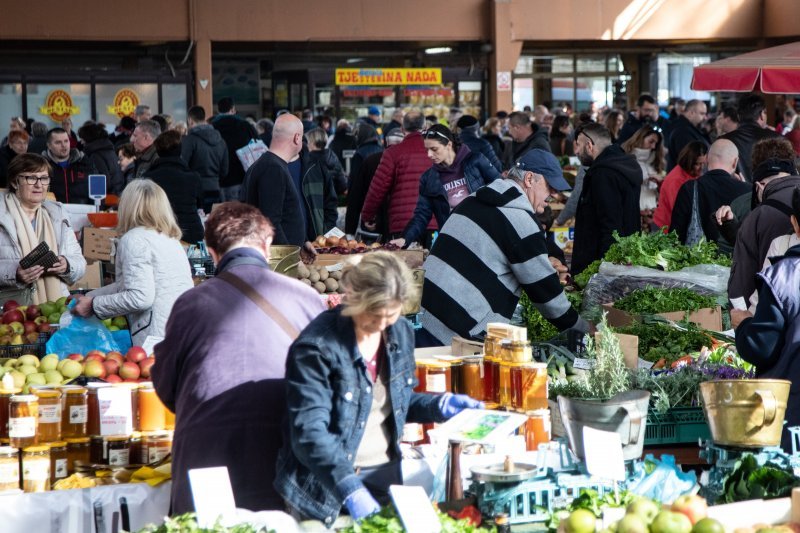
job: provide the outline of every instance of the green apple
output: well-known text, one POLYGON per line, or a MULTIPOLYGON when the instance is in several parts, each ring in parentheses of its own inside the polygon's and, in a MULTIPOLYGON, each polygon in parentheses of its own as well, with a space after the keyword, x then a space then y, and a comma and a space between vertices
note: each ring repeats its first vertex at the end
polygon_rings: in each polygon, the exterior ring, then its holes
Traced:
POLYGON ((30 385, 46 385, 47 381, 46 377, 44 373, 34 373, 26 376, 26 383, 30 385))
POLYGON ((648 533, 648 525, 638 514, 627 514, 617 523, 617 533, 648 533))
POLYGON ((577 509, 571 513, 563 522, 565 531, 567 533, 594 533, 596 529, 597 519, 594 513, 586 509, 577 509))
POLYGON ((12 376, 14 381, 14 388, 22 388, 26 381, 26 375, 22 373, 17 370, 13 370, 9 372, 12 376))
POLYGON ((106 318, 108 319, 103 319, 102 322, 106 327, 107 328, 111 326, 112 324, 112 319, 110 318, 106 318))
POLYGON ((714 519, 706 517, 700 520, 695 524, 692 530, 692 533, 725 533, 725 527, 718 521, 714 519))
POLYGON ((63 296, 56 300, 56 304, 60 307, 66 307, 67 300, 67 296, 63 296))
POLYGON ((114 326, 118 327, 120 329, 126 329, 128 325, 127 322, 126 318, 123 316, 118 316, 113 318, 112 322, 114 326))
POLYGON ((83 370, 83 366, 80 362, 73 360, 66 359, 61 369, 61 372, 64 377, 68 379, 72 379, 79 376, 83 370))
POLYGON ((49 370, 44 373, 47 384, 61 384, 63 381, 63 377, 61 373, 56 370, 49 370))
POLYGON ((650 526, 650 533, 690 533, 692 529, 692 524, 688 517, 681 513, 670 511, 661 511, 656 516, 650 526))
POLYGON ((21 365, 29 365, 38 367, 40 364, 39 358, 34 355, 28 354, 19 357, 18 359, 21 365))
POLYGON ((36 366, 23 364, 19 367, 19 371, 25 376, 36 373, 38 372, 38 368, 36 366))
POLYGON ((40 370, 45 372, 49 371, 56 370, 59 363, 59 358, 57 354, 48 354, 42 358, 39 366, 40 370))
POLYGON ((107 328, 110 331, 120 331, 120 328, 114 325, 112 325, 107 328))
POLYGON ((639 516, 647 525, 651 524, 653 520, 660 510, 660 506, 656 503, 648 498, 640 497, 627 506, 626 513, 629 514, 633 514, 639 516))
POLYGON ((62 312, 54 312, 49 315, 48 316, 48 321, 52 324, 58 324, 60 320, 62 312))

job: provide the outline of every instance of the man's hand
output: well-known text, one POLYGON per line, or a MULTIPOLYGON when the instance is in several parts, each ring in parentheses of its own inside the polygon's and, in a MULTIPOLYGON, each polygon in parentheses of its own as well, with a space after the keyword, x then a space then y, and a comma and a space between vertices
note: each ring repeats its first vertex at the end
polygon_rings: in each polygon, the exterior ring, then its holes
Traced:
POLYGON ((722 205, 715 213, 715 217, 718 225, 722 225, 724 222, 729 221, 734 219, 734 215, 732 211, 730 206, 726 205, 722 205))
POLYGON ((71 310, 72 313, 79 316, 87 318, 93 316, 93 311, 92 307, 93 297, 89 296, 78 296, 78 300, 75 306, 71 310))
POLYGON ((302 261, 307 264, 312 263, 317 255, 316 249, 314 247, 312 242, 306 241, 300 250, 300 256, 302 261))
POLYGON ((739 181, 744 182, 746 181, 745 177, 739 172, 733 172, 732 175, 733 178, 739 181))
POLYGON ((568 269, 558 258, 552 257, 548 257, 551 265, 556 271, 558 273, 559 279, 562 285, 566 285, 568 281, 569 273, 568 269))
POLYGON ((64 256, 58 256, 58 262, 56 263, 50 268, 47 271, 48 274, 52 274, 59 275, 63 274, 67 271, 68 267, 68 262, 64 256))
POLYGON ((18 282, 24 285, 29 285, 36 281, 43 275, 45 270, 44 267, 36 265, 38 266, 33 266, 27 269, 22 269, 19 265, 16 273, 16 277, 18 282))
POLYGON ((404 246, 406 242, 404 238, 398 238, 390 241, 390 245, 391 244, 395 245, 401 248, 404 246))
POLYGON ((733 329, 736 329, 744 319, 749 318, 753 316, 751 312, 747 310, 731 309, 730 312, 731 324, 733 329))

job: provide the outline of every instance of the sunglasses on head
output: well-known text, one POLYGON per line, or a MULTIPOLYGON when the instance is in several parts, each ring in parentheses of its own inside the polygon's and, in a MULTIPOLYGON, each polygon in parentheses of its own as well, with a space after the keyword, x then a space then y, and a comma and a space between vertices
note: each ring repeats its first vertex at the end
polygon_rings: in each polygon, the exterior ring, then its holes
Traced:
POLYGON ((436 130, 430 130, 430 129, 422 132, 423 139, 424 138, 429 138, 433 136, 437 136, 437 135, 442 138, 446 140, 444 141, 450 142, 450 139, 444 134, 443 133, 436 130))

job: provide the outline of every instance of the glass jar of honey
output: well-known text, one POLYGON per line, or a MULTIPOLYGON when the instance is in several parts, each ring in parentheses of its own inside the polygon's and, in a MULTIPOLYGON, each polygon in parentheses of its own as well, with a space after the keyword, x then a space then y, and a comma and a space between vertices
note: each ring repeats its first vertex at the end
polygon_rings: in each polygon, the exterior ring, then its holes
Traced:
POLYGON ((87 436, 88 408, 88 393, 85 387, 76 387, 62 387, 62 395, 63 403, 61 431, 63 438, 80 438, 87 436))
POLYGON ((117 467, 128 466, 130 463, 130 438, 127 436, 112 436, 107 438, 107 464, 110 466, 119 466, 117 467))
POLYGON ((419 359, 415 363, 415 374, 418 382, 417 386, 414 390, 414 392, 427 392, 427 385, 426 381, 427 373, 427 361, 419 359))
POLYGON ((507 362, 511 361, 511 341, 502 341, 500 347, 499 352, 500 353, 496 352, 496 356, 500 361, 507 362))
POLYGON ((519 388, 520 404, 518 408, 524 411, 530 411, 544 409, 548 409, 548 383, 547 368, 546 364, 529 362, 530 363, 523 363, 519 365, 519 388))
POLYGON ((145 382, 140 384, 138 391, 139 419, 139 426, 142 431, 157 431, 164 430, 166 425, 166 413, 167 409, 158 397, 152 383, 150 382, 145 382))
POLYGON ((526 341, 512 341, 509 346, 510 360, 516 363, 523 363, 532 361, 532 351, 531 344, 526 341))
POLYGON ((57 442, 53 442, 49 444, 50 450, 50 459, 51 463, 50 470, 50 480, 52 486, 57 480, 68 477, 68 458, 67 443, 62 441, 57 442))
POLYGON ((9 414, 9 437, 11 446, 17 448, 26 448, 37 444, 37 428, 39 415, 38 398, 36 395, 14 395, 10 397, 9 414))
POLYGON ((77 438, 70 438, 66 439, 67 449, 67 465, 68 473, 71 474, 76 472, 76 463, 80 463, 82 465, 87 465, 91 463, 90 452, 90 438, 86 437, 81 437, 77 438))
POLYGON ((61 440, 61 423, 62 419, 61 406, 61 391, 54 389, 48 389, 40 388, 35 390, 35 394, 38 398, 39 409, 38 432, 37 443, 47 443, 61 440))
POLYGON ((539 409, 526 412, 528 417, 525 428, 526 442, 526 449, 529 451, 537 451, 540 444, 550 442, 551 438, 551 428, 550 413, 549 409, 539 409))
POLYGON ((173 437, 171 432, 162 431, 158 432, 142 433, 142 462, 145 464, 152 464, 158 462, 171 453, 173 437))
POLYGON ((50 489, 50 471, 51 465, 50 454, 50 450, 48 446, 32 446, 23 449, 22 458, 22 482, 24 492, 43 492, 50 489))
POLYGON ((483 363, 484 374, 482 383, 483 387, 483 393, 482 400, 485 402, 496 402, 496 379, 497 363, 495 357, 485 357, 483 363))
POLYGON ((482 357, 476 358, 465 358, 462 363, 461 370, 461 392, 469 396, 474 399, 482 400, 484 392, 483 381, 484 375, 484 361, 482 357))
POLYGON ((165 414, 165 430, 174 430, 176 422, 175 414, 167 408, 165 414))
POLYGON ((511 407, 511 364, 505 361, 500 361, 497 367, 498 380, 497 393, 497 403, 499 403, 501 407, 511 407))
POLYGON ((20 390, 8 390, 0 388, 0 438, 8 438, 8 423, 9 413, 10 399, 14 394, 18 394, 20 390))
POLYGON ((426 387, 425 391, 431 393, 437 393, 452 392, 451 386, 452 382, 451 373, 451 364, 442 362, 431 362, 426 365, 426 387))
POLYGON ((19 458, 17 449, 5 445, 0 448, 0 493, 11 490, 15 490, 20 488, 20 481, 19 458))

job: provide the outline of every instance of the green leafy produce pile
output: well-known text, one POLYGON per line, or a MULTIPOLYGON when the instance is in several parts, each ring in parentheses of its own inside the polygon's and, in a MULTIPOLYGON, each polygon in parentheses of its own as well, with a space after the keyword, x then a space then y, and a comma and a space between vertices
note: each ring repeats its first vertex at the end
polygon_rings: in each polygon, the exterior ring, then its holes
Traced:
MULTIPOLYGON (((405 530, 400 519, 396 514, 392 506, 386 506, 378 513, 374 514, 359 521, 352 526, 343 530, 343 533, 403 533, 405 530)), ((442 513, 437 513, 442 525, 442 533, 489 533, 496 530, 493 528, 484 528, 475 526, 467 520, 457 520, 442 513)))
MULTIPOLYGON (((523 308, 523 313, 522 315, 528 330, 528 340, 531 342, 542 342, 550 340, 559 335, 559 330, 543 317, 535 307, 527 296, 523 291, 519 303, 523 308)), ((582 295, 577 292, 564 292, 574 309, 579 310, 581 305, 582 295)))
POLYGON ((632 389, 649 391, 651 395, 650 405, 653 410, 659 414, 665 414, 670 408, 679 407, 690 407, 699 405, 699 384, 713 379, 713 375, 702 371, 698 368, 693 366, 685 366, 677 369, 664 372, 654 373, 647 369, 639 369, 632 371, 631 385, 632 389))
POLYGON ((687 354, 698 351, 704 346, 709 346, 713 340, 703 333, 694 324, 687 324, 688 330, 684 331, 659 323, 637 323, 624 327, 614 328, 619 333, 639 336, 639 355, 641 359, 655 363, 663 357, 668 364, 687 354))
POLYGON ((599 268, 602 260, 596 260, 588 265, 582 272, 578 274, 573 276, 573 280, 576 286, 581 289, 585 288, 588 284, 591 277, 599 272, 599 268))
POLYGON ((195 513, 187 513, 185 514, 166 518, 164 523, 159 526, 149 525, 138 531, 138 533, 274 533, 264 528, 260 528, 247 524, 243 524, 230 527, 223 526, 218 522, 213 528, 199 528, 195 513))
POLYGON ((582 488, 579 495, 564 509, 554 510, 550 515, 550 519, 546 525, 550 531, 558 530, 561 520, 567 517, 569 513, 578 509, 586 509, 592 512, 596 517, 601 518, 604 508, 615 508, 626 507, 635 500, 638 496, 625 490, 618 491, 617 493, 610 492, 600 497, 597 490, 582 488))
POLYGON ((683 288, 661 288, 649 287, 635 290, 614 303, 614 308, 635 314, 651 314, 681 311, 692 312, 705 308, 716 307, 715 297, 701 295, 689 289, 683 288))
POLYGON ((668 234, 657 232, 645 234, 638 233, 625 237, 620 237, 615 231, 614 235, 615 241, 604 256, 605 261, 621 265, 634 265, 655 268, 660 268, 667 271, 675 271, 686 267, 704 264, 730 265, 730 259, 719 252, 715 243, 705 241, 705 239, 690 247, 681 244, 675 231, 668 234))
POLYGON ((771 463, 760 466, 752 454, 746 454, 737 463, 733 471, 724 482, 724 494, 720 503, 730 503, 754 499, 771 499, 791 496, 792 488, 800 486, 800 479, 791 472, 771 463))

